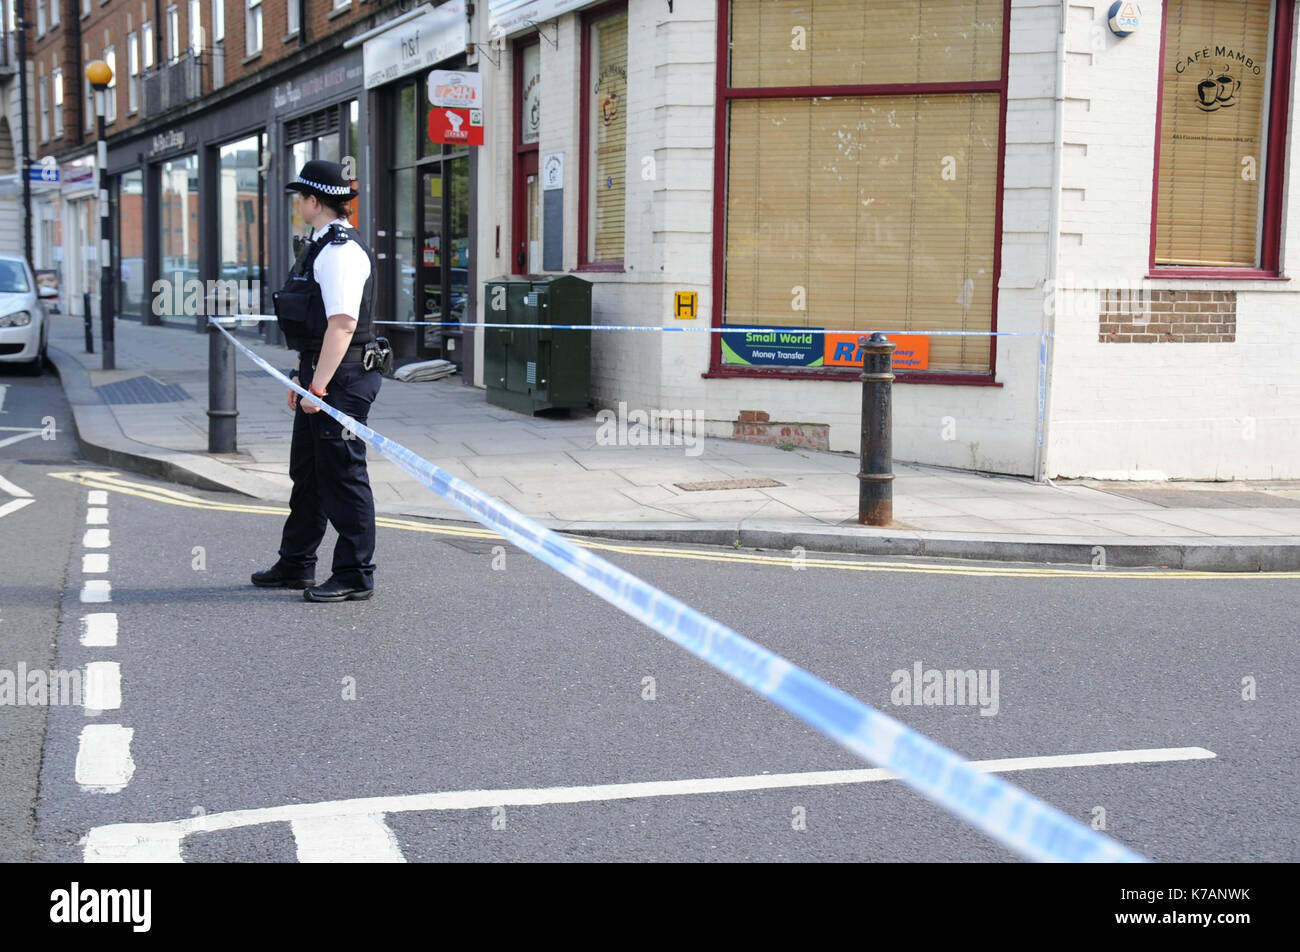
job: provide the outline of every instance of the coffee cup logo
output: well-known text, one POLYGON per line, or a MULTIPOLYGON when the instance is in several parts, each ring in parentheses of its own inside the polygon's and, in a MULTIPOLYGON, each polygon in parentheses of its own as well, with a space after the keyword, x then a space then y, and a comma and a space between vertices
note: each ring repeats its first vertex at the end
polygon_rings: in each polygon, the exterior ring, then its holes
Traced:
POLYGON ((1215 75, 1213 70, 1197 84, 1197 107, 1204 112, 1213 112, 1223 108, 1230 108, 1236 104, 1236 96, 1242 83, 1230 75, 1228 66, 1223 71, 1215 75))

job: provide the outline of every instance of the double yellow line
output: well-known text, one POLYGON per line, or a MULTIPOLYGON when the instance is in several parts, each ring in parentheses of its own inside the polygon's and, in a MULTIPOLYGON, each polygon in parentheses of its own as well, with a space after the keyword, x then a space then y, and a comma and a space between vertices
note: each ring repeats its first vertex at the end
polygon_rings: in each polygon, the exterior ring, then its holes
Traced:
MULTIPOLYGON (((1242 573, 1177 570, 1123 570, 1052 567, 1017 567, 889 561, 867 561, 817 556, 768 555, 742 550, 602 542, 569 535, 571 541, 588 549, 634 556, 763 566, 780 568, 1010 578, 1068 578, 1169 580, 1273 580, 1300 579, 1300 572, 1242 573)), ((116 472, 85 471, 50 473, 52 477, 79 484, 170 505, 196 509, 285 517, 289 510, 283 506, 215 501, 175 490, 124 479, 116 472)), ((473 525, 456 525, 378 515, 375 523, 381 527, 467 539, 500 540, 498 533, 473 525)))

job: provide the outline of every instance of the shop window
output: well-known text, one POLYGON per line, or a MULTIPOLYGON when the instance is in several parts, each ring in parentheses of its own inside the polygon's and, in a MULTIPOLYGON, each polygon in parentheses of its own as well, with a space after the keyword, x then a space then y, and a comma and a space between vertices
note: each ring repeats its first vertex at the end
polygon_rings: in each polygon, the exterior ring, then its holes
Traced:
MULTIPOLYGON (((930 335, 927 371, 989 375, 996 282, 998 160, 1001 137, 1003 0, 933 1, 907 5, 908 15, 884 16, 862 5, 828 0, 731 0, 723 3, 731 35, 730 83, 722 88, 727 110, 724 144, 725 230, 715 246, 715 271, 720 276, 721 325, 816 328, 820 329, 977 332, 976 336, 930 335)), ((788 369, 836 366, 819 336, 812 351, 786 363, 777 356, 761 361, 788 369)), ((715 342, 714 366, 755 363, 715 342)))
POLYGON ((583 171, 580 198, 580 265, 599 264, 621 267, 624 254, 625 234, 627 144, 627 66, 628 16, 625 8, 613 13, 595 15, 584 21, 584 44, 582 89, 583 171))
POLYGON ((1231 277, 1236 270, 1277 272, 1286 103, 1293 0, 1173 0, 1166 7, 1162 72, 1152 265, 1166 273, 1223 269, 1231 277))
MULTIPOLYGON (((197 155, 192 154, 161 163, 159 167, 159 213, 157 226, 159 230, 160 277, 183 288, 186 281, 200 278, 198 213, 199 195, 198 179, 199 171, 197 155)), ((173 313, 174 297, 161 294, 154 303, 162 319, 192 325, 194 316, 173 313)))
POLYGON ((245 313, 257 313, 261 306, 260 290, 263 278, 264 220, 264 194, 260 169, 262 165, 265 135, 260 134, 222 146, 219 151, 218 230, 220 237, 220 280, 237 283, 238 299, 229 297, 230 285, 226 285, 227 293, 224 305, 233 312, 236 308, 245 313))
POLYGON ((115 284, 118 314, 136 319, 142 319, 144 314, 144 230, 143 207, 143 173, 137 169, 118 175, 112 194, 114 205, 112 217, 116 231, 113 244, 118 279, 115 284))

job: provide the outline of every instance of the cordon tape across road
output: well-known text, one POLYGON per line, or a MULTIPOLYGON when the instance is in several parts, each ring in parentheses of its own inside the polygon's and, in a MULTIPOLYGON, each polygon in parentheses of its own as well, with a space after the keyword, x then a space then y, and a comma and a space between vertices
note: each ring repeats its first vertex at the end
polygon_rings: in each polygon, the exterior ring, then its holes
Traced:
MULTIPOLYGON (((866 761, 890 771, 938 805, 1023 856, 1038 861, 1144 862, 1144 858, 995 775, 980 772, 958 755, 662 591, 516 511, 327 404, 320 409, 430 489, 508 541, 811 726, 866 761)), ((311 395, 231 335, 218 319, 211 322, 246 356, 284 386, 311 400, 311 395)))

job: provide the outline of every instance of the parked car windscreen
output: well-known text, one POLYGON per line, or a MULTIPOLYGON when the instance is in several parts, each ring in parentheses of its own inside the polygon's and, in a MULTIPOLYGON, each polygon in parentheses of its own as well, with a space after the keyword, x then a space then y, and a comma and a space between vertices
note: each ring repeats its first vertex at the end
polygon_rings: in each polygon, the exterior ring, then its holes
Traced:
POLYGON ((10 260, 0 259, 0 293, 21 293, 30 291, 25 270, 21 263, 10 260))

